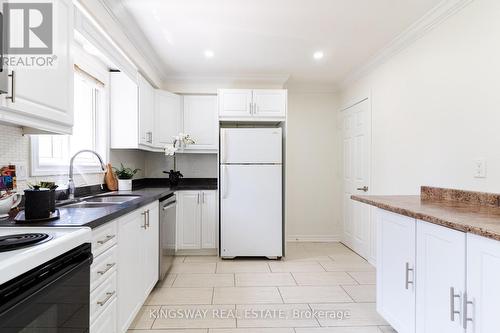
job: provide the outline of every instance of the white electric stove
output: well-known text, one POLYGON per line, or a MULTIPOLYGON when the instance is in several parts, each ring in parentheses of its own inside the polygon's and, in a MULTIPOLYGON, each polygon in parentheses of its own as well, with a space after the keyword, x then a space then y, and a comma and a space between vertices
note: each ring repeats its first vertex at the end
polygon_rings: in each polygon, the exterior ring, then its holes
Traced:
POLYGON ((85 243, 91 243, 91 229, 86 227, 76 228, 48 227, 0 227, 0 285, 32 269, 85 243))

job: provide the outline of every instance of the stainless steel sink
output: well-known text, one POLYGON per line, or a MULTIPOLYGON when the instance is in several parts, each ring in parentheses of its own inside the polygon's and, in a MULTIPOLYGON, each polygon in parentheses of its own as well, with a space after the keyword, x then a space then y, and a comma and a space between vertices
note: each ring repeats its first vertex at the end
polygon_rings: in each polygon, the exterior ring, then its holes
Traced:
POLYGON ((107 195, 101 195, 87 198, 83 199, 84 202, 93 203, 113 203, 118 204, 130 201, 140 197, 141 196, 135 195, 131 195, 109 194, 107 195))
POLYGON ((121 203, 101 202, 90 202, 82 201, 80 202, 63 206, 65 208, 100 208, 114 206, 115 206, 121 203))

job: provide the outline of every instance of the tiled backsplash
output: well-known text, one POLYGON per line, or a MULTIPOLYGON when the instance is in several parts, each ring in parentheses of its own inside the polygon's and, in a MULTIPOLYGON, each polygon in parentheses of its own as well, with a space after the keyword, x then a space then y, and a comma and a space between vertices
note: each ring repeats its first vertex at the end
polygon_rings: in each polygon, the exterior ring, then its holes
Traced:
MULTIPOLYGON (((30 161, 30 140, 28 135, 23 136, 21 128, 17 127, 2 125, 0 123, 0 166, 8 165, 15 162, 23 162, 29 169, 30 161)), ((28 179, 24 181, 18 181, 17 184, 18 190, 22 190, 26 188, 28 183, 35 183, 41 181, 54 181, 62 188, 66 187, 68 176, 66 175, 32 177, 30 178, 28 170, 28 179)), ((103 179, 103 173, 99 173, 97 174, 75 174, 75 186, 101 184, 103 179)))

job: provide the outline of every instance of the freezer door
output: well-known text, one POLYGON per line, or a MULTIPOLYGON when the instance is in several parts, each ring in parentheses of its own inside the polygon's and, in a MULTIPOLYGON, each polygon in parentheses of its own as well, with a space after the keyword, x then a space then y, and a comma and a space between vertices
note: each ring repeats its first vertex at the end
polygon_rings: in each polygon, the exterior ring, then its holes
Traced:
POLYGON ((282 257, 282 170, 281 165, 222 165, 221 170, 221 257, 252 256, 282 257))
POLYGON ((241 163, 274 164, 281 163, 282 159, 282 132, 281 128, 223 128, 221 131, 221 164, 243 164, 241 163))

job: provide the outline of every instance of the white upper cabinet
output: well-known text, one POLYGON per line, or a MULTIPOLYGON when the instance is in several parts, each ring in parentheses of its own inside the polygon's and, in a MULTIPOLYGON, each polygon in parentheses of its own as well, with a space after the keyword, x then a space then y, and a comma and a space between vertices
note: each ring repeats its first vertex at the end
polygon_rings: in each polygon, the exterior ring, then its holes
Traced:
POLYGON ((466 234, 458 231, 421 221, 417 221, 416 247, 417 251, 416 274, 417 289, 416 300, 416 333, 431 333, 435 332, 446 333, 463 332, 462 323, 462 303, 466 288, 465 272, 466 268, 466 234))
POLYGON ((110 144, 112 149, 123 149, 138 148, 139 144, 138 103, 138 91, 137 82, 122 72, 110 72, 110 122, 111 140, 110 144))
POLYGON ((464 311, 463 315, 468 319, 464 321, 467 333, 481 333, 498 332, 499 328, 500 288, 499 278, 500 276, 500 241, 489 239, 475 235, 467 234, 467 296, 464 300, 464 311))
POLYGON ((227 121, 284 121, 286 118, 287 104, 287 91, 282 89, 221 89, 218 91, 219 105, 219 119, 227 121))
POLYGON ((222 120, 222 118, 240 118, 238 117, 246 118, 252 116, 251 112, 252 108, 252 90, 248 89, 222 89, 218 91, 219 103, 219 116, 222 120))
POLYGON ((154 146, 153 142, 155 134, 154 127, 154 110, 155 90, 143 76, 139 74, 138 77, 139 101, 139 143, 148 146, 154 146))
POLYGON ((184 96, 183 111, 183 132, 190 135, 196 144, 188 145, 185 149, 190 151, 195 150, 212 150, 216 151, 218 148, 218 128, 217 105, 217 96, 184 96))
POLYGON ((73 32, 73 2, 69 0, 59 0, 53 2, 54 33, 53 38, 53 54, 57 56, 57 64, 51 68, 39 68, 35 69, 30 67, 3 68, 10 74, 9 81, 8 93, 2 96, 2 104, 8 108, 0 111, 0 117, 3 121, 33 128, 35 133, 39 130, 57 133, 71 133, 73 124, 73 58, 72 54, 73 32))
POLYGON ((162 148, 167 144, 173 144, 174 137, 178 135, 180 131, 181 117, 181 96, 162 90, 155 90, 155 112, 154 121, 155 133, 154 140, 155 146, 162 148))
POLYGON ((377 297, 377 311, 400 333, 415 333, 415 327, 415 251, 416 221, 414 219, 384 211, 378 209, 377 220, 377 283, 376 287, 377 297))
POLYGON ((261 118, 284 118, 286 115, 286 108, 287 94, 286 90, 278 89, 270 90, 272 89, 260 89, 258 90, 253 90, 253 97, 254 107, 253 111, 254 117, 261 118))

